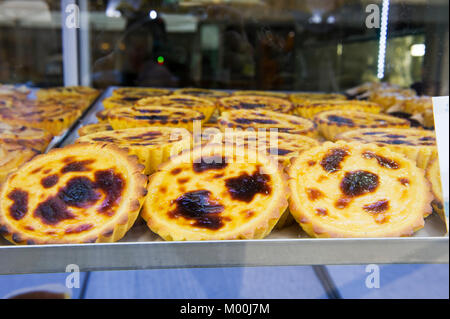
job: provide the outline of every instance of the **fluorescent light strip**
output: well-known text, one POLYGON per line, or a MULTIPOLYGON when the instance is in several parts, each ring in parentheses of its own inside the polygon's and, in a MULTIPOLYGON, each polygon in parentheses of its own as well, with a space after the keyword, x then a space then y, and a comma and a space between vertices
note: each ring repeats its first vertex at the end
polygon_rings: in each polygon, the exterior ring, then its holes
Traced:
POLYGON ((378 69, 377 76, 380 80, 384 78, 385 65, 386 51, 387 42, 388 20, 389 12, 390 0, 383 0, 382 9, 381 22, 381 26, 379 43, 378 64, 378 69))

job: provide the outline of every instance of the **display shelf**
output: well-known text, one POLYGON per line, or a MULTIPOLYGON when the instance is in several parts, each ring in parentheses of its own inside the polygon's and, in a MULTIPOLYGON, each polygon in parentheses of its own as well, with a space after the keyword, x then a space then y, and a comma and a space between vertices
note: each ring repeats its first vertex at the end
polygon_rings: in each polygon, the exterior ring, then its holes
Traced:
MULTIPOLYGON (((141 218, 120 242, 108 244, 13 246, 4 240, 0 240, 0 274, 39 273, 64 272, 68 264, 77 264, 81 271, 97 271, 104 270, 211 267, 266 266, 369 264, 416 263, 449 263, 449 239, 446 224, 434 213, 427 218, 425 226, 412 237, 396 238, 372 238, 326 239, 310 238, 296 225, 280 230, 274 230, 266 239, 254 240, 183 242, 165 242, 149 230, 141 218)), ((57 147, 72 144, 78 137, 77 129, 83 125, 96 122, 95 114, 103 109, 102 100, 110 95, 115 87, 110 87, 97 100, 70 129, 63 139, 53 146, 57 147)))

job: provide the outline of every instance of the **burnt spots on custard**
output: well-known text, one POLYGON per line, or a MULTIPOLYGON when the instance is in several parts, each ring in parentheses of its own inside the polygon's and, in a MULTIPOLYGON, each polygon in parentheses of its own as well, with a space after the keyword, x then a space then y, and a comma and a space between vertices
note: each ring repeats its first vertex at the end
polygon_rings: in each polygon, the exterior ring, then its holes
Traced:
POLYGON ((249 110, 263 108, 267 106, 265 104, 257 103, 250 103, 242 102, 238 104, 233 106, 235 108, 247 109, 249 110))
POLYGON ((65 230, 65 233, 68 234, 77 234, 86 231, 87 231, 94 227, 93 226, 92 224, 85 224, 75 227, 70 227, 65 230))
POLYGON ((366 205, 363 208, 366 212, 371 213, 374 218, 376 223, 381 224, 382 224, 386 223, 389 219, 389 218, 385 213, 389 208, 389 202, 386 200, 381 200, 377 202, 372 204, 366 205))
POLYGON ((158 114, 162 112, 161 110, 149 109, 151 110, 145 109, 138 109, 136 110, 140 113, 151 114, 158 114))
POLYGON ((367 171, 359 170, 358 171, 348 172, 345 175, 340 185, 341 191, 348 197, 355 197, 370 193, 375 191, 379 185, 379 179, 378 175, 372 173, 367 171))
POLYGON ((47 189, 52 187, 56 185, 58 183, 59 179, 58 175, 51 175, 46 177, 41 180, 41 185, 45 188, 47 189))
POLYGON ((306 188, 306 193, 309 199, 309 200, 314 201, 323 197, 324 195, 320 190, 312 188, 308 188, 307 190, 306 188))
POLYGON ((336 149, 331 149, 324 157, 320 163, 324 170, 330 173, 336 172, 337 171, 341 169, 341 163, 349 154, 348 149, 342 148, 334 148, 336 149))
POLYGON ((389 134, 384 136, 387 138, 392 139, 403 139, 407 137, 404 135, 393 134, 389 134))
POLYGON ((363 158, 370 159, 376 159, 379 165, 385 168, 394 169, 399 169, 400 167, 400 165, 398 163, 391 159, 378 155, 373 152, 369 151, 366 151, 362 154, 363 158))
POLYGON ((144 116, 144 115, 142 116, 135 116, 135 119, 140 120, 157 121, 168 121, 169 117, 170 116, 162 115, 148 115, 144 116))
POLYGON ((25 191, 16 189, 14 190, 8 194, 8 198, 13 201, 13 203, 10 207, 9 209, 10 215, 13 219, 17 220, 21 220, 26 214, 28 210, 28 193, 25 191))
POLYGON ((407 178, 400 178, 398 179, 400 183, 404 186, 409 186, 410 184, 410 180, 407 178))
POLYGON ((175 200, 173 202, 176 206, 174 210, 169 213, 170 218, 177 218, 182 217, 188 219, 195 220, 194 226, 214 230, 218 230, 224 226, 223 219, 220 215, 224 210, 224 206, 211 199, 211 192, 206 190, 199 190, 186 193, 175 200))
POLYGON ((171 174, 175 176, 180 174, 182 171, 182 169, 180 168, 176 168, 172 170, 171 173, 171 174))
POLYGON ((235 119, 235 122, 239 124, 255 124, 253 123, 260 124, 278 124, 278 122, 274 120, 266 119, 255 119, 237 118, 239 119, 235 119))
POLYGON ((126 139, 131 140, 141 140, 139 139, 151 140, 155 139, 161 136, 162 135, 161 132, 153 131, 149 132, 147 132, 139 135, 126 137, 126 139))
POLYGON ((327 209, 321 208, 317 208, 316 207, 315 212, 318 216, 327 216, 328 214, 328 213, 327 209))
POLYGON ((237 177, 226 179, 225 184, 229 193, 233 199, 249 203, 252 201, 257 194, 268 195, 271 193, 271 188, 269 184, 270 180, 271 180, 269 175, 260 173, 259 167, 251 176, 246 172, 237 177))
POLYGON ((64 174, 71 172, 85 172, 90 170, 89 165, 95 162, 95 160, 86 160, 82 161, 75 161, 69 162, 61 169, 61 173, 64 174))
POLYGON ((116 139, 112 137, 108 137, 106 136, 104 137, 98 137, 92 138, 93 141, 100 142, 107 142, 112 143, 116 142, 116 139))
POLYGON ((399 145, 406 145, 413 146, 414 144, 408 141, 399 139, 394 139, 390 140, 381 140, 377 142, 384 144, 399 145))
POLYGON ((211 156, 209 157, 201 157, 200 162, 197 162, 193 163, 193 168, 196 173, 201 173, 210 170, 219 170, 224 169, 228 165, 226 162, 226 158, 221 156, 211 156))
POLYGON ((180 184, 187 184, 185 183, 189 182, 190 178, 180 178, 176 181, 180 184))
POLYGON ((366 211, 372 213, 382 213, 388 210, 389 208, 389 201, 387 200, 381 200, 372 204, 366 205, 362 208, 366 211))
POLYGON ((308 164, 309 167, 315 166, 317 163, 316 161, 310 160, 309 160, 307 164, 308 164))
POLYGON ((345 209, 351 202, 352 200, 353 199, 344 197, 345 198, 340 198, 340 199, 336 201, 335 206, 336 208, 341 209, 345 209))
POLYGON ((334 115, 330 115, 326 118, 331 122, 336 123, 339 125, 354 125, 354 121, 351 119, 340 116, 334 115))
POLYGON ((67 206, 61 198, 57 195, 56 195, 39 204, 34 212, 34 216, 41 219, 44 224, 51 225, 55 225, 64 220, 72 219, 76 217, 69 211, 67 206))
POLYGON ((37 168, 32 171, 31 174, 35 174, 40 172, 42 169, 42 167, 38 168, 37 168))
POLYGON ((364 133, 362 134, 364 135, 368 135, 366 136, 375 135, 381 135, 386 133, 382 132, 366 132, 364 133))
POLYGON ((429 137, 423 137, 418 140, 420 141, 435 141, 435 138, 433 137, 427 136, 429 137))
POLYGON ((112 209, 118 204, 121 198, 122 192, 125 187, 125 181, 120 174, 116 174, 112 169, 95 172, 95 184, 96 188, 100 189, 105 195, 103 202, 98 209, 99 212, 106 214, 110 216, 113 215, 112 209))
POLYGON ((76 177, 70 180, 64 188, 60 189, 57 196, 62 200, 65 205, 73 207, 82 208, 86 208, 92 205, 100 198, 100 194, 95 191, 95 185, 89 178, 85 177, 76 177))
POLYGON ((293 151, 283 149, 275 148, 271 148, 269 149, 268 150, 268 154, 273 155, 284 156, 289 154, 293 151))

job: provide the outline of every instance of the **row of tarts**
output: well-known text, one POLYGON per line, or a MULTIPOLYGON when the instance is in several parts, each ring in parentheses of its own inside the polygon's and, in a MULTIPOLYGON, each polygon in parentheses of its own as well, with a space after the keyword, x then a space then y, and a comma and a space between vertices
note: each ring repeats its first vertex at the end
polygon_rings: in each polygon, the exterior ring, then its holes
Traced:
MULTIPOLYGON (((29 244, 113 242, 120 240, 132 227, 139 215, 145 220, 149 228, 165 240, 211 240, 264 238, 275 228, 282 228, 295 222, 311 237, 371 237, 410 236, 425 225, 425 218, 432 213, 432 205, 439 214, 443 215, 436 142, 433 130, 410 127, 415 121, 387 114, 394 107, 397 113, 400 106, 370 101, 385 91, 396 90, 399 96, 406 91, 391 86, 372 84, 357 89, 371 93, 368 101, 348 100, 341 94, 296 94, 291 96, 269 92, 238 92, 232 95, 219 91, 195 89, 185 89, 174 92, 148 88, 119 88, 103 102, 105 109, 97 114, 99 122, 82 127, 76 144, 37 156, 9 175, 0 190, 0 233, 13 244, 29 244)), ((404 105, 419 104, 419 116, 427 108, 422 97, 411 96, 401 99, 404 105)), ((62 92, 48 90, 51 98, 69 99, 62 92)), ((80 99, 89 90, 80 88, 80 99)))

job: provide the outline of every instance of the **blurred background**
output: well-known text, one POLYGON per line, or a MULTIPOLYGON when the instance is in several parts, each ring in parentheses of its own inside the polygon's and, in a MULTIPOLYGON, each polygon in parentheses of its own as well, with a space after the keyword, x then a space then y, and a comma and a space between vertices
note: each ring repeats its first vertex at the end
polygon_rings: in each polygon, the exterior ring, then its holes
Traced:
POLYGON ((341 91, 367 81, 383 80, 406 87, 413 86, 430 95, 448 95, 448 0, 191 0, 80 0, 76 1, 60 0, 0 0, 0 83, 22 83, 38 87, 72 84, 92 85, 101 89, 110 85, 173 87, 194 86, 207 88, 303 91, 341 91), (73 31, 61 27, 67 16, 65 9, 68 3, 76 3, 80 9, 80 29, 73 31), (366 21, 371 12, 367 7, 375 3, 379 9, 380 28, 368 28, 366 21))

